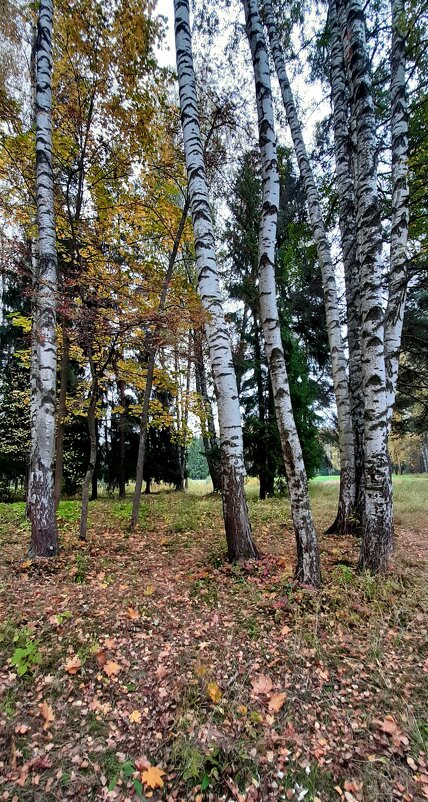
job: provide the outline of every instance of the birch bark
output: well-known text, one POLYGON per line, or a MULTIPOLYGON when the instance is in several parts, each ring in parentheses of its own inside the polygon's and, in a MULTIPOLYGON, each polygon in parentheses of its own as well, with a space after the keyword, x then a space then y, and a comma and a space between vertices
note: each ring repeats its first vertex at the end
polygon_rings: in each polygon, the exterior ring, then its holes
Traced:
POLYGON ((257 557, 257 550, 252 537, 244 488, 245 469, 243 455, 243 443, 239 400, 233 364, 231 345, 224 317, 215 252, 214 235, 197 107, 197 100, 189 20, 189 0, 174 0, 175 24, 175 40, 183 137, 195 242, 199 294, 204 308, 208 314, 206 330, 218 407, 222 469, 222 493, 224 517, 229 559, 233 560, 257 557))
POLYGON ((329 0, 329 18, 331 39, 330 60, 330 68, 336 172, 336 181, 339 203, 339 221, 346 296, 349 361, 349 391, 354 440, 356 496, 356 511, 360 518, 364 505, 364 489, 363 475, 364 453, 364 403, 362 384, 360 333, 361 327, 361 308, 359 284, 359 270, 357 256, 355 187, 354 182, 353 140, 351 128, 349 88, 347 83, 341 38, 338 23, 335 0, 329 0))
POLYGON ((385 342, 388 420, 388 433, 390 431, 398 377, 399 358, 406 294, 408 257, 407 246, 409 218, 408 147, 408 110, 406 90, 405 53, 405 13, 403 0, 391 0, 392 20, 391 77, 391 139, 392 161, 392 209, 390 255, 389 294, 385 322, 385 342))
POLYGON ((38 266, 35 287, 35 313, 33 321, 31 377, 32 394, 31 415, 31 446, 28 505, 31 519, 31 540, 30 553, 35 556, 52 556, 58 553, 58 538, 55 514, 54 491, 56 370, 56 331, 57 259, 54 208, 52 157, 52 101, 51 86, 52 64, 52 23, 53 9, 52 0, 41 0, 39 8, 36 49, 36 170, 38 241, 38 266))
POLYGON ((297 560, 296 577, 299 581, 316 586, 320 585, 320 565, 317 539, 310 507, 306 474, 302 452, 293 416, 276 299, 275 260, 276 236, 279 199, 279 180, 268 53, 265 41, 257 0, 243 0, 246 23, 246 30, 252 57, 254 72, 258 115, 259 141, 262 163, 263 200, 259 236, 258 271, 260 308, 267 358, 274 396, 275 408, 290 497, 292 515, 297 547, 297 560))
POLYGON ((314 177, 306 149, 299 120, 286 70, 285 61, 270 0, 263 0, 262 8, 282 97, 307 200, 309 217, 317 250, 322 276, 328 335, 332 366, 332 373, 338 420, 340 460, 340 494, 336 528, 339 533, 346 533, 352 518, 355 500, 355 466, 354 443, 349 393, 346 356, 341 330, 335 272, 328 241, 324 225, 320 200, 314 177))
POLYGON ((365 409, 364 428, 364 461, 365 505, 363 519, 363 534, 360 567, 375 572, 386 570, 392 547, 392 490, 387 443, 387 405, 384 336, 384 313, 382 301, 382 237, 377 185, 377 156, 376 125, 369 57, 366 41, 365 16, 359 0, 335 0, 350 91, 351 107, 356 126, 356 178, 355 182, 357 233, 357 254, 360 271, 362 372, 365 409))

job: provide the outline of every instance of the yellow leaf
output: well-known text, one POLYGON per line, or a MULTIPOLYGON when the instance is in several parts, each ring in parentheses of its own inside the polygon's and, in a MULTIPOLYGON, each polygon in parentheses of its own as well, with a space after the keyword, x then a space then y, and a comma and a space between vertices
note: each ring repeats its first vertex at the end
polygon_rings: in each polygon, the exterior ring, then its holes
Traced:
POLYGON ((64 668, 67 673, 74 675, 79 671, 82 665, 80 659, 78 655, 75 655, 64 664, 64 668))
POLYGON ((52 707, 45 702, 39 704, 40 712, 44 720, 43 729, 48 729, 50 725, 55 719, 54 713, 52 707))
POLYGON ((201 678, 203 678, 208 673, 208 669, 206 665, 202 664, 200 664, 196 666, 195 671, 196 675, 201 678))
POLYGON ((147 586, 143 592, 144 596, 148 596, 153 595, 154 591, 155 593, 155 587, 151 584, 147 586))
POLYGON ((207 693, 210 698, 215 704, 219 703, 222 697, 222 693, 217 683, 215 682, 210 682, 207 686, 207 693))
POLYGON ((110 676, 114 676, 118 674, 121 670, 121 666, 117 663, 113 661, 109 661, 105 663, 104 668, 105 673, 110 677, 110 676))
POLYGON ((166 772, 158 767, 150 766, 141 774, 142 781, 145 785, 153 789, 158 787, 163 789, 164 783, 162 777, 166 772))
POLYGON ((135 723, 140 723, 141 721, 141 712, 138 710, 134 710, 129 714, 129 718, 130 722, 135 723))
POLYGON ((269 701, 268 707, 271 712, 277 712, 281 709, 284 704, 286 697, 286 693, 279 693, 277 694, 272 694, 272 695, 269 701))

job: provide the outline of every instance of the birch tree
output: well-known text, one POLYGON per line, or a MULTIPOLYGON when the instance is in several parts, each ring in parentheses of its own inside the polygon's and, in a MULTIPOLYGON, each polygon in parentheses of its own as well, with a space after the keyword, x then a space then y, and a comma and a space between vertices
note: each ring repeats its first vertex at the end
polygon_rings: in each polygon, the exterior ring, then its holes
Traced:
POLYGON ((391 7, 392 18, 391 73, 390 93, 391 97, 391 149, 392 171, 392 208, 390 254, 389 294, 385 320, 385 343, 387 394, 388 434, 390 430, 398 377, 398 369, 407 285, 407 269, 408 261, 407 244, 409 221, 408 144, 408 109, 406 91, 405 37, 406 23, 404 4, 403 0, 392 0, 391 7))
POLYGON ((36 164, 37 212, 38 234, 38 262, 33 261, 33 274, 34 311, 32 341, 33 345, 31 387, 32 392, 31 413, 31 449, 28 490, 28 503, 31 522, 31 554, 35 556, 52 556, 58 553, 58 540, 55 514, 54 489, 56 366, 57 357, 56 342, 56 330, 57 261, 52 164, 52 95, 51 88, 52 66, 52 27, 53 7, 52 0, 41 0, 39 5, 36 50, 36 164))
POLYGON ((335 0, 329 1, 330 48, 330 65, 331 97, 333 109, 333 126, 335 153, 335 167, 339 209, 339 223, 341 239, 341 251, 345 280, 349 361, 349 391, 354 440, 356 497, 356 509, 359 517, 364 507, 363 476, 364 450, 364 402, 362 388, 360 333, 361 325, 361 310, 356 240, 356 217, 352 129, 350 115, 349 90, 346 75, 342 45, 338 23, 335 0))
POLYGON ((192 219, 193 223, 198 277, 198 288, 202 304, 207 313, 206 333, 217 399, 221 449, 223 510, 229 559, 234 560, 257 557, 257 550, 252 537, 244 488, 244 473, 243 444, 239 400, 233 364, 231 345, 224 316, 215 251, 214 234, 198 114, 196 86, 193 62, 188 0, 174 0, 175 24, 175 40, 182 126, 192 219))
POLYGON ((284 56, 270 0, 263 0, 262 8, 287 119, 308 204, 308 210, 322 275, 328 335, 332 366, 333 384, 337 409, 340 457, 340 493, 337 519, 332 529, 342 534, 347 532, 353 512, 355 500, 355 465, 354 442, 349 393, 346 355, 340 325, 340 314, 334 266, 324 224, 320 199, 304 141, 302 131, 286 69, 284 56))
POLYGON ((384 312, 382 298, 382 236, 377 183, 377 155, 376 124, 370 67, 366 38, 366 25, 364 12, 358 0, 337 0, 336 4, 350 93, 351 114, 355 116, 356 136, 356 156, 355 189, 357 233, 357 253, 360 275, 362 374, 365 410, 364 419, 364 467, 365 501, 363 520, 363 535, 360 568, 376 571, 385 571, 392 548, 392 487, 387 446, 387 408, 384 324, 384 312))
POLYGON ((275 264, 276 233, 279 199, 279 179, 268 53, 265 41, 257 0, 243 0, 246 23, 246 30, 252 57, 255 81, 259 132, 259 140, 262 162, 263 201, 259 233, 258 274, 260 307, 267 359, 272 385, 277 420, 290 495, 292 515, 297 547, 297 559, 296 578, 301 581, 316 586, 320 585, 320 567, 318 545, 310 507, 305 466, 293 414, 281 335, 276 297, 275 264))

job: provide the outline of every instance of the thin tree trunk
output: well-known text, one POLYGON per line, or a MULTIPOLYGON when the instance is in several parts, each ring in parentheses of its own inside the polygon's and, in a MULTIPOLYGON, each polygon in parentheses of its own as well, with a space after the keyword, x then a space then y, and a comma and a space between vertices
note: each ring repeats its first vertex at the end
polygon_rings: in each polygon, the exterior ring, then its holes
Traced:
POLYGON ((224 316, 216 259, 212 218, 209 200, 201 135, 198 117, 196 87, 193 63, 188 0, 174 0, 176 49, 182 128, 195 242, 199 294, 204 308, 210 314, 205 326, 217 397, 222 468, 222 488, 223 510, 229 560, 236 560, 259 556, 252 536, 244 487, 245 474, 242 431, 239 401, 230 340, 224 316))
POLYGON ((279 201, 279 179, 268 53, 264 37, 263 28, 259 13, 257 0, 243 0, 246 22, 246 30, 253 60, 258 114, 259 140, 262 162, 263 198, 259 238, 259 292, 261 316, 268 364, 272 383, 276 413, 291 502, 291 508, 297 547, 297 560, 296 577, 299 581, 316 586, 320 585, 320 564, 317 538, 311 514, 306 473, 299 439, 293 415, 276 299, 275 262, 276 232, 279 201))
POLYGON ((89 462, 82 489, 82 503, 80 524, 79 539, 85 541, 87 538, 87 524, 89 501, 89 492, 91 487, 93 474, 95 469, 97 454, 96 410, 98 385, 95 367, 92 356, 91 348, 89 350, 89 361, 91 373, 91 392, 87 418, 90 443, 90 451, 89 462))
MULTIPOLYGON (((91 493, 90 500, 93 501, 97 500, 98 496, 98 463, 99 441, 99 424, 97 419, 95 415, 95 433, 96 455, 91 481, 91 493)), ((105 434, 106 452, 108 449, 108 441, 107 436, 108 432, 107 421, 106 419, 105 426, 105 434)), ((108 484, 110 481, 110 476, 108 476, 108 484)))
POLYGON ((144 392, 142 410, 140 422, 140 433, 137 463, 135 488, 133 498, 133 502, 130 527, 134 528, 138 521, 141 498, 141 494, 143 479, 145 453, 146 447, 149 412, 149 405, 153 382, 154 362, 154 355, 151 350, 148 355, 146 384, 144 392))
MULTIPOLYGON (((140 423, 140 432, 138 456, 137 460, 136 479, 130 525, 130 529, 134 528, 138 521, 142 487, 146 446, 148 420, 149 416, 149 405, 153 382, 153 376, 155 357, 156 356, 155 345, 152 344, 149 349, 146 384, 143 401, 143 405, 140 423)), ((187 195, 169 259, 168 266, 162 288, 158 309, 158 313, 161 318, 164 309, 168 290, 173 273, 179 248, 189 209, 190 199, 187 195)))
POLYGON ((390 258, 389 292, 385 323, 385 341, 388 419, 388 433, 390 432, 397 385, 399 361, 407 284, 408 253, 407 248, 409 217, 408 148, 408 109, 406 89, 406 76, 405 45, 406 20, 403 0, 392 0, 391 97, 391 140, 392 162, 392 208, 390 258))
POLYGON ((53 9, 51 0, 41 0, 39 8, 36 51, 36 166, 38 241, 38 268, 35 288, 35 314, 32 337, 33 351, 31 384, 33 391, 31 410, 31 447, 29 489, 29 506, 31 521, 31 540, 30 553, 35 556, 52 556, 58 553, 58 538, 55 511, 54 488, 55 424, 56 381, 56 326, 57 262, 52 163, 52 104, 51 85, 52 63, 52 19, 53 9))
POLYGON ((258 419, 260 424, 260 432, 257 445, 257 461, 259 469, 259 499, 264 500, 268 492, 267 483, 266 461, 267 451, 265 420, 266 415, 261 358, 261 354, 260 331, 257 310, 254 310, 254 366, 257 389, 258 419))
POLYGON ((329 344, 332 364, 332 373, 338 420, 340 461, 341 471, 340 494, 337 518, 337 529, 340 534, 346 533, 353 516, 355 500, 355 466, 354 443, 350 404, 346 357, 340 322, 340 313, 336 283, 335 271, 323 220, 321 203, 305 145, 291 89, 286 70, 285 61, 270 0, 263 0, 263 9, 274 62, 289 126, 308 205, 309 216, 321 269, 329 344))
POLYGON ((360 567, 375 572, 386 570, 392 547, 392 486, 387 445, 387 406, 384 340, 384 316, 382 300, 382 236, 377 184, 377 157, 376 124, 366 33, 365 15, 359 0, 337 0, 337 11, 350 90, 351 107, 356 123, 356 178, 355 187, 357 214, 357 253, 360 270, 362 374, 365 407, 364 432, 364 461, 365 505, 363 519, 363 534, 360 567))
POLYGON ((342 45, 337 17, 335 0, 329 0, 329 17, 331 33, 331 79, 336 171, 336 180, 339 204, 339 221, 346 296, 349 361, 349 391, 354 440, 356 497, 357 518, 360 519, 364 506, 364 487, 363 476, 364 454, 364 400, 362 390, 361 347, 360 342, 361 320, 361 308, 359 284, 359 270, 357 256, 356 209, 349 91, 346 76, 342 45))
POLYGON ((69 367, 70 340, 67 323, 64 318, 62 325, 62 348, 60 368, 60 388, 57 415, 56 448, 55 471, 54 493, 55 501, 55 509, 57 509, 60 501, 61 495, 63 472, 64 438, 66 407, 68 371, 69 367))
POLYGON ((219 457, 219 447, 217 439, 212 408, 208 393, 202 343, 202 331, 199 329, 194 332, 195 377, 196 390, 199 395, 201 400, 200 417, 201 429, 205 452, 214 493, 221 492, 221 467, 219 457))
POLYGON ((119 499, 125 499, 126 493, 125 459, 126 455, 125 440, 126 418, 126 408, 125 383, 123 379, 119 379, 118 384, 121 410, 119 420, 119 499))

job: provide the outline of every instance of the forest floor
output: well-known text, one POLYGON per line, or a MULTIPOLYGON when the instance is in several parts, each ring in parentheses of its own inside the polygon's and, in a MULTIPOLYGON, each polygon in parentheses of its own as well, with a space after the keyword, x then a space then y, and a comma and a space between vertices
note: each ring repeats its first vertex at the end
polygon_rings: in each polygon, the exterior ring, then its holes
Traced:
MULTIPOLYGON (((60 558, 32 563, 26 557, 28 533, 23 504, 0 505, 0 800, 46 802, 57 800, 228 800, 238 802, 297 800, 309 802, 409 802, 428 798, 428 514, 428 478, 409 477, 396 481, 396 550, 390 574, 382 580, 356 574, 358 540, 321 536, 323 587, 318 593, 293 584, 294 546, 287 499, 257 500, 251 486, 249 502, 255 537, 263 556, 260 561, 237 566, 226 564, 220 500, 200 492, 163 492, 144 498, 139 529, 131 534, 127 528, 131 504, 105 498, 91 504, 88 544, 77 543, 78 501, 62 501, 59 512, 62 549, 60 558)), ((313 482, 311 489, 317 526, 321 533, 334 516, 338 483, 313 482)))

